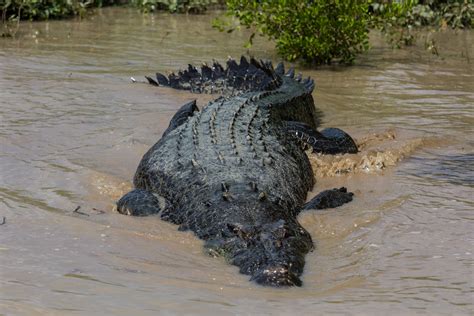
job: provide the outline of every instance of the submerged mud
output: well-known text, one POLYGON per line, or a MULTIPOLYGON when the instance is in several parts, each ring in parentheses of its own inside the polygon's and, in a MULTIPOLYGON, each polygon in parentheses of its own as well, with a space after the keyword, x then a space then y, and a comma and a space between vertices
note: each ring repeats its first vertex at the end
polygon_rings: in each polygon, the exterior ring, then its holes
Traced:
MULTIPOLYGON (((183 104, 197 97, 200 107, 210 98, 131 82, 130 76, 140 81, 156 71, 164 72, 215 58, 223 63, 228 55, 239 56, 246 52, 241 46, 248 33, 220 34, 210 27, 211 16, 142 15, 133 10, 111 8, 81 20, 22 23, 16 38, 0 40, 0 218, 7 217, 0 231, 0 313, 36 315, 93 314, 133 315, 180 314, 303 314, 472 314, 474 225, 472 191, 474 76, 472 66, 473 31, 435 34, 440 58, 423 50, 423 36, 418 46, 402 50, 392 50, 378 36, 373 36, 373 49, 350 68, 299 69, 316 80, 314 100, 323 114, 321 127, 338 127, 348 132, 359 144, 360 152, 353 155, 327 156, 309 155, 318 180, 308 199, 323 190, 344 186, 355 193, 354 201, 337 209, 303 212, 297 220, 311 233, 316 247, 306 258, 302 289, 270 289, 257 286, 221 259, 204 255, 201 241, 156 217, 132 218, 115 213, 114 202, 131 187, 131 180, 141 157, 160 137, 174 112, 183 104)), ((259 40, 250 52, 257 57, 279 61, 271 44, 259 40)))

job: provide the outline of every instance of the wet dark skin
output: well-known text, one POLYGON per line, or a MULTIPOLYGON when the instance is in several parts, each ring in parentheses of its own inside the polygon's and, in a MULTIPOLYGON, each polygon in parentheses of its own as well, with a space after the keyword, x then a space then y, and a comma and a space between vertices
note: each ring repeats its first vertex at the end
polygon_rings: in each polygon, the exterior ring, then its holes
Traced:
POLYGON ((157 74, 156 78, 146 77, 151 84, 200 92, 218 92, 224 95, 211 102, 199 112, 194 101, 186 104, 175 114, 163 136, 142 158, 134 178, 135 189, 123 196, 117 203, 118 211, 123 214, 139 216, 158 214, 162 219, 178 225, 180 230, 191 230, 204 241, 208 253, 215 256, 224 256, 228 262, 239 267, 241 273, 251 276, 251 280, 266 286, 301 286, 306 254, 314 248, 311 236, 297 221, 297 215, 303 210, 337 207, 352 200, 353 195, 344 188, 323 191, 305 205, 307 193, 314 186, 314 176, 307 156, 302 145, 311 146, 315 152, 327 154, 357 153, 356 143, 345 132, 334 128, 317 132, 318 117, 311 94, 314 88, 313 80, 295 76, 294 70, 285 73, 282 63, 275 68, 268 62, 249 60, 242 57, 240 63, 230 59, 225 69, 219 64, 205 65, 199 70, 190 65, 187 70, 168 76, 157 74))

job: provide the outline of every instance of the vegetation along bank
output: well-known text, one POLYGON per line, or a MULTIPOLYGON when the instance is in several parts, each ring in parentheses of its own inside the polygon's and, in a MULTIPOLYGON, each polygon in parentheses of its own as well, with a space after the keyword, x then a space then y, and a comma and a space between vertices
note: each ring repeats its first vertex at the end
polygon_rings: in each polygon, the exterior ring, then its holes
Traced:
POLYGON ((284 0, 268 1, 246 0, 71 0, 0 0, 0 14, 2 22, 1 37, 12 37, 15 33, 15 27, 23 20, 36 20, 53 19, 77 16, 82 17, 94 8, 115 5, 132 6, 138 8, 146 14, 161 10, 177 13, 200 14, 211 8, 226 8, 225 14, 213 22, 214 26, 221 31, 231 32, 242 27, 252 29, 251 34, 246 45, 250 46, 256 35, 264 36, 274 41, 278 52, 285 59, 291 61, 300 61, 312 65, 330 64, 336 62, 344 64, 351 64, 357 55, 369 49, 368 33, 370 29, 377 29, 383 32, 391 44, 396 47, 413 44, 415 40, 414 30, 420 27, 429 26, 437 29, 442 28, 464 29, 473 27, 474 4, 472 0, 411 0, 389 1, 385 0, 345 1, 330 0, 314 1, 284 0))

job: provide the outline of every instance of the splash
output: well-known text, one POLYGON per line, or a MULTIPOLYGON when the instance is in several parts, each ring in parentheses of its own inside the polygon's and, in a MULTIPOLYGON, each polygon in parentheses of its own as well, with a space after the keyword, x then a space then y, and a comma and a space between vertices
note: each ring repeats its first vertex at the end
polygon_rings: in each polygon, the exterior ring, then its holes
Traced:
POLYGON ((394 166, 402 160, 410 155, 415 151, 426 146, 431 146, 441 142, 433 137, 402 137, 401 133, 392 129, 368 135, 356 140, 360 152, 356 154, 336 155, 334 156, 308 153, 311 165, 316 178, 337 176, 338 175, 363 172, 368 173, 376 172, 394 166))
POLYGON ((130 190, 132 186, 130 181, 125 181, 114 176, 103 173, 98 171, 90 170, 87 176, 87 180, 89 191, 87 198, 88 201, 97 208, 113 212, 115 211, 115 203, 122 195, 130 190))

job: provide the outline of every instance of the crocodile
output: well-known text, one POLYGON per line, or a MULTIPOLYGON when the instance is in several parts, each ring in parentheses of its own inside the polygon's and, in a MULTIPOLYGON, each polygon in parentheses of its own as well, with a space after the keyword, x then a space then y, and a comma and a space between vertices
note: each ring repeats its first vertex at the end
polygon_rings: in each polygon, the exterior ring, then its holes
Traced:
POLYGON ((134 176, 134 189, 123 196, 117 203, 118 213, 137 216, 159 215, 161 219, 178 225, 181 231, 191 230, 199 238, 205 241, 204 250, 212 256, 221 256, 258 284, 278 287, 301 286, 306 254, 314 248, 310 234, 296 220, 302 210, 337 207, 352 200, 353 195, 345 187, 324 191, 305 204, 308 191, 312 190, 315 181, 310 163, 305 150, 326 154, 357 153, 357 147, 351 137, 340 129, 331 128, 318 132, 319 116, 315 108, 312 94, 315 84, 312 78, 303 79, 291 69, 286 73, 282 62, 274 68, 271 62, 242 57, 239 63, 232 59, 228 60, 226 68, 215 62, 210 66, 205 64, 199 69, 191 65, 185 70, 166 76, 157 72, 155 78, 146 77, 152 85, 170 87, 200 93, 209 92, 222 94, 199 111, 195 100, 183 105, 172 118, 169 126, 160 139, 143 157, 134 176))

